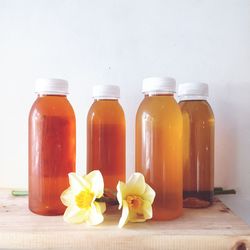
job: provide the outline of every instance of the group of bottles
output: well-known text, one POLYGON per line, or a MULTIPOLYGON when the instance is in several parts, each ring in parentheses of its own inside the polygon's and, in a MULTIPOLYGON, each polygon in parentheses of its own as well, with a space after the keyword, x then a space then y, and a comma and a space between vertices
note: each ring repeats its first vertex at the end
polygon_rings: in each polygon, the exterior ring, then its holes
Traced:
MULTIPOLYGON (((179 104, 175 101, 176 84, 175 79, 168 77, 154 77, 144 79, 142 92, 144 96, 136 114, 135 137, 135 171, 143 174, 147 183, 157 192, 153 206, 153 220, 169 220, 179 217, 182 213, 182 207, 207 207, 212 203, 213 195, 214 133, 214 118, 212 110, 207 101, 208 93, 208 85, 203 83, 190 83, 180 84, 178 94, 179 104)), ((56 79, 39 79, 36 86, 37 99, 31 109, 29 117, 29 207, 32 212, 44 215, 57 215, 64 214, 65 208, 60 201, 60 195, 68 186, 68 172, 75 172, 76 125, 74 112, 67 98, 68 90, 68 85, 67 81, 56 79)), ((88 113, 87 120, 87 173, 96 169, 100 170, 104 178, 105 188, 115 191, 118 180, 125 181, 126 175, 126 128, 124 112, 118 101, 120 94, 120 87, 113 85, 98 85, 93 87, 93 95, 94 101, 88 113)))

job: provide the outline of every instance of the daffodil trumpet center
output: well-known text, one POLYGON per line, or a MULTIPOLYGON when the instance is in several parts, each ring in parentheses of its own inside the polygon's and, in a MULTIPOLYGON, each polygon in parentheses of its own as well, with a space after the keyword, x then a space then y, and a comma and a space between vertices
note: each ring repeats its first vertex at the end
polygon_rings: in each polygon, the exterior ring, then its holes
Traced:
POLYGON ((137 218, 139 219, 143 219, 144 218, 142 206, 143 206, 143 200, 140 196, 132 195, 128 195, 126 198, 126 200, 128 204, 129 209, 133 211, 134 211, 134 214, 135 212, 137 218))
POLYGON ((75 199, 76 205, 80 208, 88 208, 90 207, 94 197, 94 194, 87 190, 83 191, 82 191, 77 195, 76 195, 75 199))
POLYGON ((126 198, 127 204, 128 202, 128 207, 131 209, 139 211, 140 210, 141 210, 143 202, 143 200, 140 196, 132 195, 128 195, 126 198))

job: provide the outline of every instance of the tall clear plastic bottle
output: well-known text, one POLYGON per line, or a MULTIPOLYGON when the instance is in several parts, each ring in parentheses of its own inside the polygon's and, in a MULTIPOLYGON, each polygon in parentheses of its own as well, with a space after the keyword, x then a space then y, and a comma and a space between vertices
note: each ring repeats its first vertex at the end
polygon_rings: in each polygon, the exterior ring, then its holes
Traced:
POLYGON ((29 118, 29 138, 28 142, 29 152, 29 208, 32 212, 43 215, 59 215, 64 213, 65 207, 61 202, 60 197, 61 193, 69 186, 68 179, 68 172, 75 172, 76 138, 76 132, 75 115, 72 107, 67 99, 68 89, 68 85, 67 81, 59 79, 39 79, 36 83, 36 88, 37 98, 30 111, 29 118))
POLYGON ((94 170, 100 170, 104 179, 105 188, 115 192, 118 181, 125 181, 126 175, 126 128, 124 112, 118 100, 120 96, 120 90, 118 86, 114 85, 96 85, 93 89, 93 95, 94 101, 88 113, 87 120, 87 171, 88 173, 94 170))
POLYGON ((138 109, 136 116, 136 157, 135 155, 136 170, 144 175, 147 182, 156 192, 155 200, 153 204, 153 219, 158 220, 168 220, 178 218, 182 213, 183 202, 182 193, 182 120, 182 115, 179 107, 173 96, 175 92, 176 86, 175 79, 167 77, 161 78, 155 77, 144 79, 143 84, 143 92, 145 96, 138 109))
POLYGON ((208 207, 211 203, 212 205, 214 185, 214 116, 211 107, 207 101, 208 95, 208 85, 204 83, 185 83, 180 85, 178 91, 179 103, 183 116, 183 180, 184 188, 183 186, 184 207, 197 208, 208 207))

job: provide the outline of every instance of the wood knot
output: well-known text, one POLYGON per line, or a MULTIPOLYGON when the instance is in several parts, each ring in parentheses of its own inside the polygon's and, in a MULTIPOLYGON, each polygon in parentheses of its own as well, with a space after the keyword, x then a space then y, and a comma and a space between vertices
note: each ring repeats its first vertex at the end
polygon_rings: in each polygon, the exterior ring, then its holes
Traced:
POLYGON ((230 209, 226 207, 225 208, 218 210, 221 212, 225 213, 229 213, 230 209))
POLYGON ((235 242, 237 243, 233 246, 232 250, 247 250, 246 243, 242 241, 238 241, 240 242, 235 242))

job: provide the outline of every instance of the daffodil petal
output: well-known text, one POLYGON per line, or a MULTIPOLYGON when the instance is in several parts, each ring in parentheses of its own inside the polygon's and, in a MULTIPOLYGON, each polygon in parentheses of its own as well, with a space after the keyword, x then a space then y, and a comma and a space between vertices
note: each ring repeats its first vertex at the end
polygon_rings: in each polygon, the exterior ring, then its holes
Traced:
POLYGON ((71 186, 72 193, 77 194, 83 190, 87 188, 88 190, 90 187, 90 186, 88 182, 81 176, 73 172, 68 174, 69 178, 70 188, 71 186))
POLYGON ((74 197, 72 193, 70 186, 69 188, 64 191, 61 195, 60 198, 62 202, 65 206, 70 206, 73 202, 74 204, 74 197))
POLYGON ((104 202, 95 202, 95 205, 98 207, 96 208, 100 210, 102 214, 106 211, 106 203, 104 202))
POLYGON ((147 220, 152 218, 152 213, 153 215, 152 208, 152 207, 149 201, 143 201, 142 209, 141 210, 139 214, 138 211, 132 210, 129 211, 129 222, 143 222, 147 220))
POLYGON ((130 209, 129 214, 128 221, 131 222, 143 222, 147 219, 144 217, 143 208, 141 208, 141 211, 137 211, 137 210, 130 209))
POLYGON ((141 197, 142 197, 142 199, 150 202, 150 204, 152 204, 154 200, 156 194, 154 190, 147 184, 146 185, 145 192, 143 193, 141 197))
POLYGON ((125 189, 126 191, 126 184, 120 181, 119 181, 117 185, 117 199, 119 203, 119 209, 123 208, 122 207, 122 203, 125 198, 126 193, 125 189))
POLYGON ((101 211, 101 208, 97 202, 94 202, 91 207, 89 211, 88 217, 86 221, 88 224, 92 225, 96 225, 102 223, 104 219, 103 215, 101 211))
POLYGON ((130 216, 128 221, 131 222, 135 223, 136 222, 144 222, 147 220, 144 218, 140 218, 136 217, 133 213, 130 213, 130 216))
POLYGON ((63 217, 64 221, 70 223, 81 223, 85 221, 88 214, 88 210, 78 208, 77 206, 71 205, 73 206, 69 206, 66 210, 63 217))
POLYGON ((128 222, 129 210, 128 204, 124 199, 123 202, 123 206, 122 213, 121 217, 119 221, 118 227, 121 228, 128 222))
POLYGON ((145 191, 145 185, 146 185, 144 176, 140 173, 134 173, 129 179, 126 185, 127 186, 126 190, 127 194, 139 195, 140 197, 145 191))
POLYGON ((152 207, 151 203, 148 201, 144 201, 142 210, 143 210, 144 217, 147 221, 147 219, 151 219, 153 214, 152 207))
POLYGON ((94 193, 96 198, 101 198, 103 196, 104 184, 103 178, 101 172, 99 170, 95 170, 91 172, 88 175, 84 176, 84 179, 89 183, 91 187, 90 188, 93 193, 94 193))

